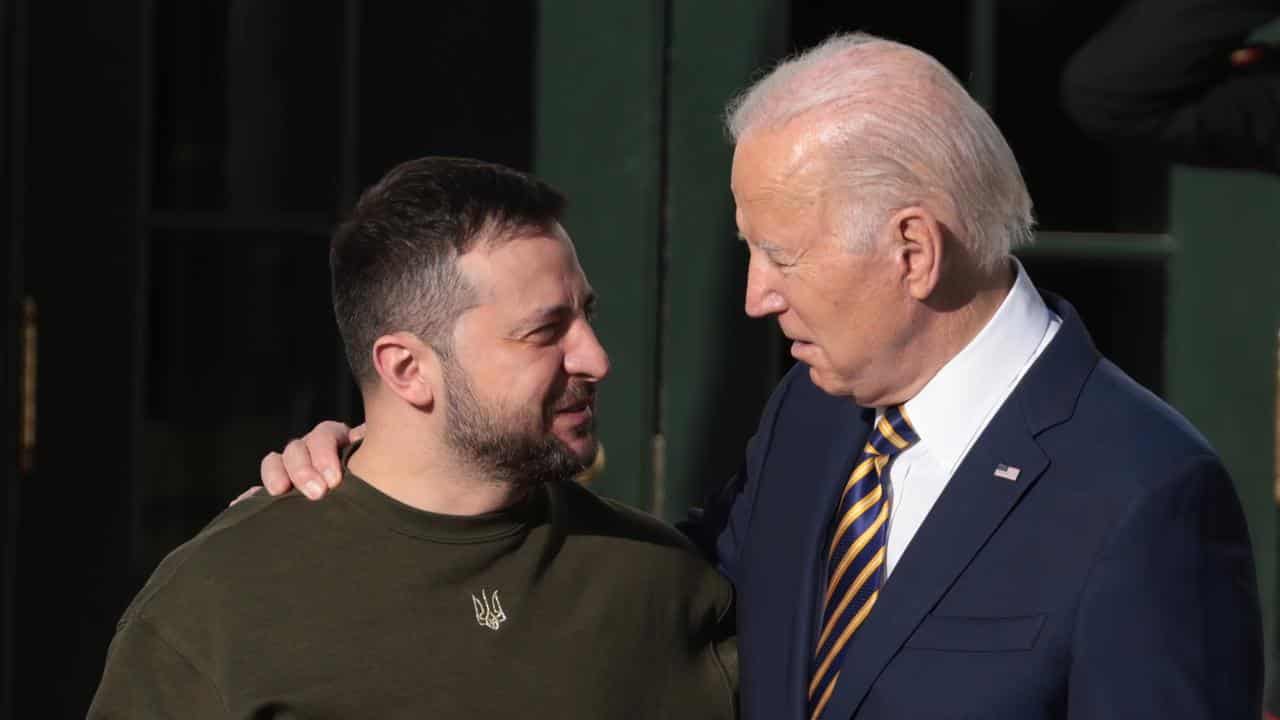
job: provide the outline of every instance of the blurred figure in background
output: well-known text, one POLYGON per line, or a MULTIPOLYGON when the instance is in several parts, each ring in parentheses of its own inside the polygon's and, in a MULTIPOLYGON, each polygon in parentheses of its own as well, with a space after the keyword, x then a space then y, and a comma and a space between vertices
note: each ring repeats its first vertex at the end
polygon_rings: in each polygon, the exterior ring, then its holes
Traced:
POLYGON ((1071 58, 1061 80, 1064 107, 1084 131, 1103 140, 1156 151, 1173 161, 1207 166, 1280 172, 1280 55, 1270 46, 1250 44, 1248 38, 1255 30, 1280 17, 1280 0, 1138 0, 1127 4, 1071 58))

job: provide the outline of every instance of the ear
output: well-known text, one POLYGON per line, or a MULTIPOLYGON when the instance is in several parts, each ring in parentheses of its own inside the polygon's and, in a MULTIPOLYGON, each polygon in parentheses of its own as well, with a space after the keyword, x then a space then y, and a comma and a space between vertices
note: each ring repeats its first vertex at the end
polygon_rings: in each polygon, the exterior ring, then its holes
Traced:
POLYGON ((384 386, 411 405, 427 411, 432 406, 439 380, 438 363, 434 351, 414 335, 407 332, 395 332, 375 339, 371 352, 373 365, 384 386))
POLYGON ((927 299, 938 286, 945 252, 944 235, 941 225, 928 209, 916 205, 898 211, 891 220, 892 244, 894 255, 900 271, 900 276, 911 296, 920 301, 927 299))

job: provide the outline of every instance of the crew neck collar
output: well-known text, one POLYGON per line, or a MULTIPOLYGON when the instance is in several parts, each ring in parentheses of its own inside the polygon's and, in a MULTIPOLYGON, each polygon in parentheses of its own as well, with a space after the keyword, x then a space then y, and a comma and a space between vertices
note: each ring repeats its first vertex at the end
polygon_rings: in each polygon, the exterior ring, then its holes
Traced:
POLYGON ((462 544, 487 542, 517 534, 546 517, 547 488, 541 485, 531 489, 525 498, 510 506, 494 512, 471 516, 441 514, 418 509, 390 497, 351 471, 348 465, 349 457, 360 446, 358 442, 343 452, 343 480, 334 491, 336 496, 348 500, 383 524, 402 534, 435 542, 462 544))

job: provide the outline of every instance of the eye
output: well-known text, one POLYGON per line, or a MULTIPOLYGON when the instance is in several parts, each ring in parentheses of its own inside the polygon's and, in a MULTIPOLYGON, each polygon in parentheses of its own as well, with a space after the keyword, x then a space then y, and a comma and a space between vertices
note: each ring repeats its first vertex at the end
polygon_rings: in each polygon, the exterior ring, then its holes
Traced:
POLYGON ((771 264, 780 268, 787 268, 792 266, 795 264, 794 260, 788 258, 784 258, 773 252, 766 252, 766 258, 771 264))
POLYGON ((562 330, 561 323, 557 322, 542 325, 535 328, 528 332, 525 336, 526 340, 537 343, 542 343, 551 342, 558 338, 562 330))

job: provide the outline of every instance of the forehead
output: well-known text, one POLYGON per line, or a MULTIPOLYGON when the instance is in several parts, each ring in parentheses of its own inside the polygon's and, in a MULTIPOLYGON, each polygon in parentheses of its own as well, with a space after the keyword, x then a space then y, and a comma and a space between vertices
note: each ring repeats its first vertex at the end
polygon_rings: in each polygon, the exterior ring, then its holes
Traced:
POLYGON ((751 200, 757 193, 786 192, 793 194, 809 194, 821 190, 827 169, 827 159, 833 129, 830 124, 817 119, 797 118, 778 128, 762 128, 750 130, 742 135, 736 145, 733 160, 731 184, 735 197, 741 200, 751 200))
POLYGON ((558 224, 547 232, 527 231, 512 239, 496 244, 482 243, 458 259, 459 269, 476 290, 481 304, 491 304, 513 313, 553 304, 578 302, 591 290, 580 266, 572 243, 566 232, 558 224))
POLYGON ((740 222, 767 214, 785 213, 791 215, 799 211, 814 208, 821 200, 827 179, 828 166, 824 134, 812 123, 795 121, 779 129, 765 129, 750 131, 742 136, 735 148, 730 187, 734 196, 740 222))
POLYGON ((740 233, 748 242, 773 246, 792 246, 813 241, 825 225, 825 192, 829 165, 822 135, 807 123, 793 122, 780 129, 758 130, 744 134, 735 148, 731 184, 736 206, 736 219, 740 233))

